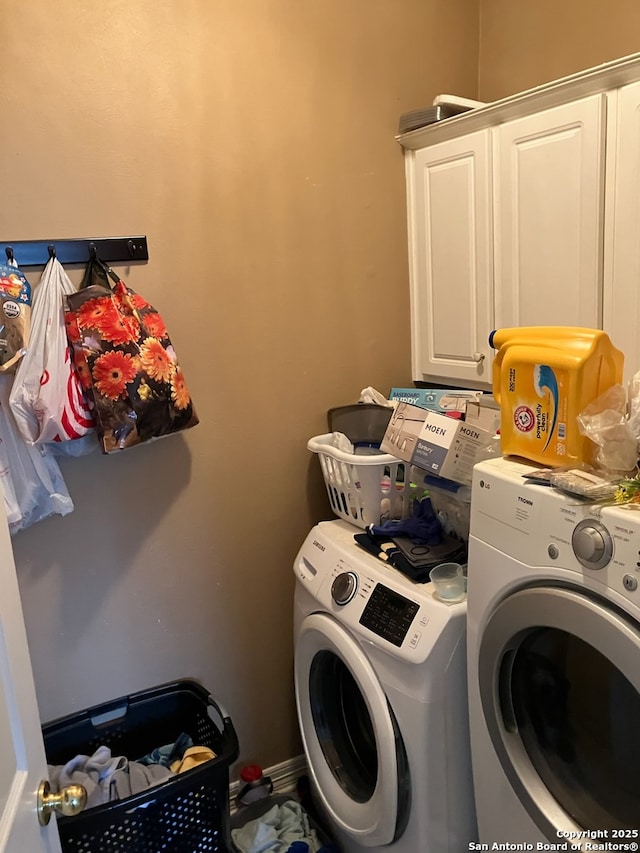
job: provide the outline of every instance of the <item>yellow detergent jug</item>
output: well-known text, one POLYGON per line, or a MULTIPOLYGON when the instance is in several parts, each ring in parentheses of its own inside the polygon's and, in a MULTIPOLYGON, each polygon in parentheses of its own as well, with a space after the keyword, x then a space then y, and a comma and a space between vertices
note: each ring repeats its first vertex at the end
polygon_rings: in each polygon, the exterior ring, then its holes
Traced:
POLYGON ((595 445, 578 430, 577 417, 585 407, 611 386, 622 383, 624 357, 603 331, 577 327, 548 327, 539 326, 498 329, 490 334, 489 343, 496 351, 493 369, 493 392, 501 411, 501 447, 504 455, 516 455, 550 467, 592 462, 595 445))

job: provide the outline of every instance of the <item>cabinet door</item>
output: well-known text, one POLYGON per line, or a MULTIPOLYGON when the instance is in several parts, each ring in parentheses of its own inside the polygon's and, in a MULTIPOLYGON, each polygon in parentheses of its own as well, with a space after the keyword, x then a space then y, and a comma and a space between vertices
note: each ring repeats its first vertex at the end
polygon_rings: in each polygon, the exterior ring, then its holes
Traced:
POLYGON ((609 129, 609 149, 608 153, 604 304, 604 328, 613 342, 625 355, 624 381, 629 381, 640 368, 640 82, 622 88, 611 96, 613 108, 609 129))
POLYGON ((490 162, 490 130, 481 131, 407 154, 407 176, 411 286, 412 364, 414 380, 443 382, 474 387, 488 387, 491 381, 491 359, 488 336, 493 327, 492 274, 492 228, 490 162))
POLYGON ((603 238, 605 95, 598 94, 505 123, 494 131, 495 229, 495 314, 497 327, 528 325, 573 325, 602 329, 602 256, 603 238))

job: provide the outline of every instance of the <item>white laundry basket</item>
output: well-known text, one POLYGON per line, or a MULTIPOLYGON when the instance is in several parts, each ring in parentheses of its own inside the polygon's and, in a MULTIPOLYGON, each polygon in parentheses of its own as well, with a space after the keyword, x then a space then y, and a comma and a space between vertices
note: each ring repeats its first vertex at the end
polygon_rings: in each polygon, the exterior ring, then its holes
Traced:
POLYGON ((412 466, 390 454, 361 455, 349 453, 338 449, 332 445, 333 433, 327 433, 310 439, 307 444, 308 449, 318 455, 332 509, 337 516, 363 529, 370 524, 380 524, 388 520, 411 516, 414 497, 422 495, 424 488, 411 482, 412 466))

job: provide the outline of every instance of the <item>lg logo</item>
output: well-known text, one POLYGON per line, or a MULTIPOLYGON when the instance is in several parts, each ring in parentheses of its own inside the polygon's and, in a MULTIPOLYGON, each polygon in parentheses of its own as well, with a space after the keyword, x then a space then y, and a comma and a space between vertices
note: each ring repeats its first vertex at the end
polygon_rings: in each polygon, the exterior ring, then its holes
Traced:
POLYGON ((479 482, 480 487, 484 489, 490 490, 491 487, 489 483, 481 479, 479 482))

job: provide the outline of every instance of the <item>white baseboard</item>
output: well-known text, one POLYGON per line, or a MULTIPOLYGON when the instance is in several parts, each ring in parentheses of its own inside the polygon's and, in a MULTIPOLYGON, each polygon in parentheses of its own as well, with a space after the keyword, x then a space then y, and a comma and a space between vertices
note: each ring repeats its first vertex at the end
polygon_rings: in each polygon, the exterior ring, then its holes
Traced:
MULTIPOLYGON (((306 760, 304 755, 300 755, 292 758, 280 763, 267 768, 263 768, 263 775, 271 778, 273 785, 273 794, 279 794, 289 793, 296 791, 296 784, 299 778, 307 773, 307 769, 306 760)), ((236 805, 236 798, 240 788, 240 781, 236 780, 230 784, 229 793, 231 812, 235 811, 236 805)))

